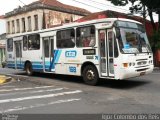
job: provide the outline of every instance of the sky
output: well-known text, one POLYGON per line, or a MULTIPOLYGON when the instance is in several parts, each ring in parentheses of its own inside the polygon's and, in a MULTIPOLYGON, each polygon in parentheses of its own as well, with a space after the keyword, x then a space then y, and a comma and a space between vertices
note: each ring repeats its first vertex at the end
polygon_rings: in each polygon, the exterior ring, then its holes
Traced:
MULTIPOLYGON (((112 10, 125 13, 129 13, 129 7, 130 5, 123 7, 118 7, 113 5, 109 2, 106 0, 57 0, 65 4, 66 4, 74 6, 83 8, 91 12, 97 12, 107 10, 112 10), (88 4, 86 5, 82 4, 81 2, 88 4)), ((23 6, 27 4, 31 3, 35 1, 38 1, 36 0, 0 0, 0 15, 4 15, 6 13, 11 11, 19 6, 23 6)), ((0 34, 5 32, 5 24, 4 26, 5 22, 2 20, 0 20, 0 34)))

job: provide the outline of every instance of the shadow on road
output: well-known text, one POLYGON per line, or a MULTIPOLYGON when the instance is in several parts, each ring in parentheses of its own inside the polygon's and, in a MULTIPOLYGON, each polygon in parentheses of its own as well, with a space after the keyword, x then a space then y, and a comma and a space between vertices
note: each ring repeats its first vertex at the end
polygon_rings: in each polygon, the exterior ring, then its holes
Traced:
POLYGON ((135 79, 121 80, 107 80, 101 79, 101 82, 100 80, 99 86, 104 87, 114 88, 119 89, 131 89, 136 87, 146 85, 144 84, 149 84, 152 82, 148 81, 141 79, 142 80, 138 79, 140 80, 135 79))
MULTIPOLYGON (((148 81, 144 79, 139 79, 133 78, 135 79, 122 80, 118 80, 100 79, 100 80, 97 86, 95 87, 104 87, 118 89, 131 89, 136 87, 145 85, 146 84, 150 84, 151 82, 152 81, 148 81)), ((30 77, 45 79, 47 79, 56 81, 60 81, 58 82, 62 81, 65 82, 73 84, 72 83, 84 84, 82 77, 73 76, 65 75, 52 74, 42 73, 34 73, 34 75, 30 77)), ((23 73, 19 74, 16 75, 26 75, 23 73)))

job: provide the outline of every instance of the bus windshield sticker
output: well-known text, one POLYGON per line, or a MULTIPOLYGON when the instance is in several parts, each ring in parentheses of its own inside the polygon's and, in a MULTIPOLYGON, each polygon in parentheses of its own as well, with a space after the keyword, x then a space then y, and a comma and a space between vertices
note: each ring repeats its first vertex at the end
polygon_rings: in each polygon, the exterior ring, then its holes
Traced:
POLYGON ((136 48, 132 48, 128 49, 123 49, 124 53, 138 53, 138 49, 136 48))
POLYGON ((130 45, 129 44, 125 44, 124 47, 124 49, 129 49, 130 47, 130 45))

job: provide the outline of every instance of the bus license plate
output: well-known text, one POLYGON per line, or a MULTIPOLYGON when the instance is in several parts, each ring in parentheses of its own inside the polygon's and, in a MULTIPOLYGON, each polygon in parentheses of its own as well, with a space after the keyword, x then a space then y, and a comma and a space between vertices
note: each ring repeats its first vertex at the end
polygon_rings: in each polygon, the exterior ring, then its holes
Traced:
POLYGON ((140 76, 145 75, 145 72, 142 72, 141 71, 140 76))

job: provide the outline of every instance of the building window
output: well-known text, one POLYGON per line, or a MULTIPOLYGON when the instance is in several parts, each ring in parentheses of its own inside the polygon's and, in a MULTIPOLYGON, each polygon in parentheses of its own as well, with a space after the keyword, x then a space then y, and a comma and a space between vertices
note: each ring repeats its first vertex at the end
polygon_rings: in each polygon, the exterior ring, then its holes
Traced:
POLYGON ((13 19, 12 24, 12 33, 15 33, 15 23, 13 19))
POLYGON ((17 33, 21 32, 20 31, 20 24, 19 19, 16 20, 17 28, 17 33))
POLYGON ((77 28, 76 32, 77 36, 76 43, 77 47, 91 47, 95 46, 95 27, 93 26, 85 26, 87 27, 83 27, 77 28))
POLYGON ((25 18, 22 18, 22 32, 26 32, 26 27, 25 22, 25 18))
POLYGON ((8 30, 8 34, 10 34, 10 21, 7 22, 8 30))
POLYGON ((23 36, 23 49, 25 52, 28 48, 28 43, 27 36, 23 36))
POLYGON ((13 39, 8 39, 7 42, 7 48, 8 52, 12 52, 13 50, 13 39))
POLYGON ((31 50, 36 50, 40 49, 40 35, 39 34, 35 34, 33 35, 29 35, 28 38, 28 49, 31 50))
POLYGON ((73 48, 75 45, 75 30, 73 29, 67 29, 69 30, 65 30, 59 31, 57 33, 57 48, 73 48))
POLYGON ((70 23, 70 20, 66 19, 65 18, 65 23, 70 23))
POLYGON ((31 16, 29 16, 28 19, 28 31, 32 31, 31 25, 32 27, 31 20, 31 16))
POLYGON ((34 20, 35 26, 35 30, 38 30, 38 15, 34 15, 34 20))

